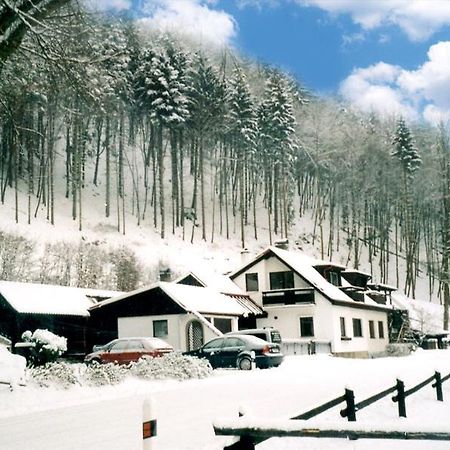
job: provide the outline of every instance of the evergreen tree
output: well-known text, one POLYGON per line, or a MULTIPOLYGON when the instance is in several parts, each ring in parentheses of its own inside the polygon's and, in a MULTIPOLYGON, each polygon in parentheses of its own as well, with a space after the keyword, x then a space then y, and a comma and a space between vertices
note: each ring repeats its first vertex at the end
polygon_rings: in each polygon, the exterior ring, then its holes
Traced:
POLYGON ((412 179, 414 175, 421 165, 422 161, 414 144, 412 135, 403 118, 400 118, 397 123, 397 126, 393 140, 394 149, 391 154, 394 157, 398 159, 401 164, 403 170, 406 177, 412 179))
POLYGON ((400 118, 397 123, 396 131, 392 143, 394 147, 391 156, 399 160, 402 168, 403 178, 404 201, 401 206, 404 220, 404 227, 402 227, 405 242, 406 266, 405 292, 409 295, 415 296, 416 268, 417 263, 416 252, 419 241, 418 230, 414 226, 414 217, 415 213, 412 202, 411 193, 411 183, 416 173, 422 162, 414 143, 411 133, 404 120, 400 118))

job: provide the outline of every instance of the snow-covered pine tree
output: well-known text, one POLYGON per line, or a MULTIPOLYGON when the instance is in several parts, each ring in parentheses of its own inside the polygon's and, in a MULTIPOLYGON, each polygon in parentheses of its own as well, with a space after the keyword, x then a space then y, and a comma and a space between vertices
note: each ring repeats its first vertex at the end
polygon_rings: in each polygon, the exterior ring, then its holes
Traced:
POLYGON ((264 143, 264 150, 268 157, 266 161, 269 165, 265 169, 270 171, 269 186, 271 203, 268 208, 273 209, 274 217, 274 231, 276 235, 280 230, 282 237, 287 235, 288 225, 288 185, 293 173, 293 166, 295 162, 297 146, 294 139, 295 127, 296 122, 293 111, 291 92, 287 81, 283 74, 276 70, 270 70, 269 77, 265 88, 264 99, 260 106, 259 117, 260 138, 264 143))
POLYGON ((229 86, 228 95, 228 119, 230 139, 236 161, 236 175, 239 188, 240 221, 241 233, 241 244, 243 249, 245 246, 245 227, 248 217, 248 208, 250 201, 250 197, 252 197, 254 214, 255 236, 257 239, 255 206, 256 198, 256 179, 255 160, 257 121, 256 107, 251 95, 249 86, 244 72, 241 67, 236 66, 229 86))
POLYGON ((391 156, 397 159, 401 164, 403 176, 403 184, 404 204, 399 206, 403 209, 404 226, 403 230, 405 245, 406 269, 405 290, 406 294, 414 297, 415 293, 416 267, 418 263, 416 260, 416 253, 418 242, 413 225, 414 212, 411 195, 411 183, 422 162, 417 149, 414 144, 412 135, 403 118, 400 118, 397 122, 397 127, 392 141, 393 149, 391 156))
MULTIPOLYGON (((201 214, 202 220, 202 239, 206 240, 205 194, 204 167, 204 149, 206 138, 209 143, 215 144, 217 136, 217 132, 223 121, 225 101, 225 88, 224 83, 220 80, 216 71, 207 61, 203 55, 197 55, 190 71, 189 96, 191 114, 187 123, 191 137, 194 166, 193 168, 194 182, 192 205, 192 210, 195 214, 197 210, 197 193, 198 189, 197 180, 200 180, 201 214)), ((191 242, 193 241, 195 226, 193 223, 191 242)))

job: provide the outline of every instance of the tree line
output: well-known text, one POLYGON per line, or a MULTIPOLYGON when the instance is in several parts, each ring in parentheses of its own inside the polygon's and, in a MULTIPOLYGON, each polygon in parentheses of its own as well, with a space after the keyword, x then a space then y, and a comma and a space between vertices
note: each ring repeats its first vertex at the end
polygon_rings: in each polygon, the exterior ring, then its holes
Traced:
POLYGON ((415 297, 418 277, 428 277, 430 295, 438 295, 447 306, 449 295, 450 213, 450 170, 448 132, 443 125, 437 129, 420 124, 407 124, 403 119, 357 114, 339 100, 315 96, 288 74, 277 68, 247 60, 229 49, 204 49, 173 36, 139 32, 131 21, 110 21, 92 17, 70 3, 46 18, 46 26, 37 20, 33 28, 42 31, 23 37, 19 49, 2 62, 0 85, 0 199, 3 204, 7 195, 15 197, 15 220, 19 221, 19 207, 26 206, 28 224, 43 211, 49 222, 54 225, 60 187, 71 205, 70 213, 81 231, 91 186, 103 197, 104 215, 115 221, 118 232, 126 233, 127 222, 151 223, 163 238, 175 233, 192 242, 199 240, 213 242, 219 235, 227 238, 238 237, 243 248, 253 239, 269 243, 283 237, 300 242, 310 234, 312 243, 320 248, 323 259, 347 253, 347 263, 355 268, 368 267, 376 279, 403 288, 407 294, 415 297), (311 225, 302 235, 293 235, 294 225, 306 216, 312 218, 311 225))

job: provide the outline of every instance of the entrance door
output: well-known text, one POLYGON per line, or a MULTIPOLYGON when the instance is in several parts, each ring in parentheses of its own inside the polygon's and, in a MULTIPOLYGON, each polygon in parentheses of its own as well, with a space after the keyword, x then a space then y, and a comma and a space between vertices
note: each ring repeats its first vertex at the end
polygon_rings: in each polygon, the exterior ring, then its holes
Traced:
POLYGON ((191 320, 187 325, 187 336, 186 343, 187 351, 194 350, 202 346, 204 342, 203 327, 201 323, 197 320, 191 320))

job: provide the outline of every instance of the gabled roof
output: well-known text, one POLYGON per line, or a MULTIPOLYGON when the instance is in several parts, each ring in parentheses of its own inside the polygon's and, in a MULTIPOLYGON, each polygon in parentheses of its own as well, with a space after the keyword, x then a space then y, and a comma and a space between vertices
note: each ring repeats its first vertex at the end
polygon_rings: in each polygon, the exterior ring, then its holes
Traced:
POLYGON ((88 309, 102 299, 108 298, 121 293, 114 291, 98 290, 72 287, 27 283, 4 281, 0 281, 0 294, 13 309, 20 313, 59 315, 89 316, 88 309))
POLYGON ((187 312, 192 313, 209 314, 214 315, 245 316, 254 312, 254 307, 246 304, 239 299, 233 298, 233 296, 223 294, 214 289, 209 288, 179 284, 171 282, 159 282, 150 286, 138 289, 104 301, 92 306, 91 310, 100 308, 110 304, 119 302, 123 300, 145 292, 160 289, 183 309, 187 312))
POLYGON ((232 273, 229 278, 233 279, 245 271, 258 262, 273 255, 279 259, 292 270, 331 300, 353 301, 338 288, 327 281, 314 267, 318 261, 299 251, 289 251, 270 246, 243 267, 232 273))
POLYGON ((289 251, 270 246, 248 263, 231 274, 229 278, 233 279, 247 270, 260 261, 274 255, 313 287, 323 294, 329 300, 335 304, 352 307, 370 309, 385 310, 390 308, 380 305, 365 296, 365 302, 356 302, 337 287, 327 281, 314 267, 316 266, 331 265, 337 267, 341 265, 326 262, 312 258, 300 251, 289 251))
POLYGON ((241 289, 233 282, 232 282, 228 276, 219 274, 211 270, 204 267, 201 268, 197 267, 195 271, 191 271, 175 280, 174 283, 183 284, 183 282, 186 278, 191 277, 197 281, 199 285, 210 288, 214 289, 219 292, 226 294, 246 295, 246 293, 241 289))

